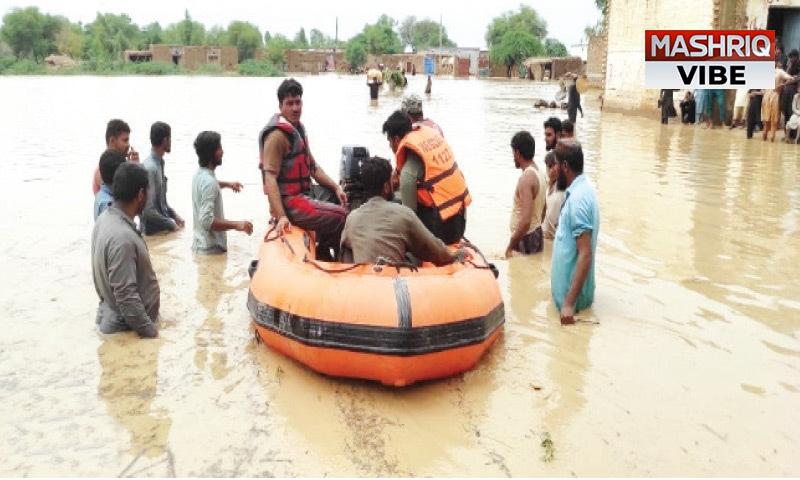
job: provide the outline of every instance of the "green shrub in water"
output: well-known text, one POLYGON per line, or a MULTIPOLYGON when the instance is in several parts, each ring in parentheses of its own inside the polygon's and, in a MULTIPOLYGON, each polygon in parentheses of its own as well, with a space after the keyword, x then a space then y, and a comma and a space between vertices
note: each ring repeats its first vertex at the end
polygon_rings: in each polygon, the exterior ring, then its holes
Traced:
POLYGON ((124 63, 121 74, 122 73, 138 75, 166 75, 182 73, 182 68, 171 63, 159 62, 142 62, 140 63, 124 63))
POLYGON ((3 55, 5 56, 0 56, 0 73, 3 73, 14 64, 16 63, 17 59, 13 56, 7 55, 3 55))
POLYGON ((251 59, 248 59, 238 65, 238 71, 240 75, 247 76, 262 76, 269 77, 282 76, 283 72, 270 62, 266 61, 259 61, 251 59))
POLYGON ((22 59, 8 65, 3 68, 2 73, 12 75, 39 75, 47 73, 46 67, 44 65, 29 59, 22 59))
POLYGON ((225 73, 225 71, 221 65, 215 64, 203 64, 193 71, 187 72, 196 75, 221 75, 225 73))

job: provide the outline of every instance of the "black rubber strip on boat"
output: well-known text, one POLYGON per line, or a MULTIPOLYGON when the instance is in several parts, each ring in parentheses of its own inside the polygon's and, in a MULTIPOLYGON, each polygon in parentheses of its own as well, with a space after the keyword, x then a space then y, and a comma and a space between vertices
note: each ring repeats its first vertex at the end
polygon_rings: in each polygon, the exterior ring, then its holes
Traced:
POLYGON ((407 329, 412 327, 412 317, 411 302, 407 284, 404 278, 398 276, 393 281, 398 314, 398 327, 407 329))
POLYGON ((289 339, 309 346, 386 355, 409 356, 431 353, 481 343, 492 335, 504 322, 504 305, 500 303, 484 316, 446 324, 409 328, 360 325, 302 317, 259 302, 250 291, 248 297, 248 308, 256 324, 289 339))

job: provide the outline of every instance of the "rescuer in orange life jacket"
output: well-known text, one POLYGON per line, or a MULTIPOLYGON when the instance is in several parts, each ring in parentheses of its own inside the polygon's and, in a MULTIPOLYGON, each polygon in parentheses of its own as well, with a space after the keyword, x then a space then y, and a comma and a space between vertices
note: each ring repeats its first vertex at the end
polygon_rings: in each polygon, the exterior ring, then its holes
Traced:
POLYGON ((383 125, 383 130, 396 157, 396 171, 399 175, 399 189, 402 203, 413 210, 428 229, 437 237, 447 244, 458 243, 463 236, 466 225, 466 207, 472 202, 463 174, 457 165, 452 151, 446 141, 436 129, 423 125, 413 125, 407 115, 401 111, 394 111, 383 125))
POLYGON ((289 230, 292 224, 316 232, 318 245, 322 248, 318 251, 319 258, 329 260, 338 255, 340 236, 345 223, 347 198, 342 188, 328 176, 316 162, 309 149, 306 131, 300 120, 302 109, 302 85, 291 77, 282 82, 277 91, 280 113, 275 114, 261 131, 258 137, 264 193, 268 196, 271 214, 277 221, 277 230, 281 233, 289 230), (324 189, 334 193, 340 204, 318 200, 311 196, 322 197, 317 189, 312 193, 312 177, 324 189), (333 249, 333 257, 327 249, 333 249))

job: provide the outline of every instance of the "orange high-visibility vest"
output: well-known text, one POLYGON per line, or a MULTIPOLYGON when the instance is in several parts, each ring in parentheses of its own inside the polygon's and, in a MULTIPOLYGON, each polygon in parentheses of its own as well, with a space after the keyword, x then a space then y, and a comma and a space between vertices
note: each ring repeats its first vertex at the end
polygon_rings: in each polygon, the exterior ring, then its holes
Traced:
POLYGON ((435 129, 425 126, 417 126, 401 140, 396 153, 397 171, 401 172, 406 160, 407 150, 411 150, 420 157, 424 165, 424 179, 417 184, 417 195, 418 201, 421 205, 438 209, 441 220, 445 221, 462 211, 471 203, 471 199, 464 176, 457 165, 452 151, 446 141, 435 129))

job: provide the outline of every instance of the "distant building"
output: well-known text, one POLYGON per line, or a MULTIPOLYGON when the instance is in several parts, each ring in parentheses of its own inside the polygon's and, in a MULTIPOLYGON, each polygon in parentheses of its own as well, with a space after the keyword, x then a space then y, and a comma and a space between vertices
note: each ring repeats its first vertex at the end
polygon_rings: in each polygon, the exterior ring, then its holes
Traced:
MULTIPOLYGON (((604 107, 613 110, 656 109, 659 90, 644 88, 645 75, 643 30, 673 29, 682 30, 709 29, 769 29, 775 31, 786 52, 800 47, 800 0, 650 0, 646 2, 619 0, 610 0, 608 5, 607 24, 607 55, 605 72, 604 107)), ((732 93, 728 101, 732 104, 732 93)))
POLYGON ((346 72, 350 68, 345 59, 343 49, 288 49, 284 52, 285 66, 285 70, 288 72, 318 74, 324 72, 329 72, 335 71, 346 72))
POLYGON ((123 54, 124 60, 128 62, 151 62, 171 63, 189 70, 195 70, 203 65, 218 65, 225 70, 235 70, 238 65, 238 48, 231 46, 191 46, 152 44, 149 50, 140 51, 126 50, 123 54))
POLYGON ((544 81, 554 80, 558 79, 568 72, 576 73, 578 74, 583 73, 584 67, 584 62, 580 57, 575 56, 571 57, 534 57, 526 59, 523 63, 527 69, 528 74, 527 78, 531 80, 544 81))

